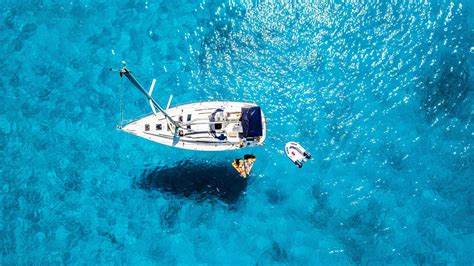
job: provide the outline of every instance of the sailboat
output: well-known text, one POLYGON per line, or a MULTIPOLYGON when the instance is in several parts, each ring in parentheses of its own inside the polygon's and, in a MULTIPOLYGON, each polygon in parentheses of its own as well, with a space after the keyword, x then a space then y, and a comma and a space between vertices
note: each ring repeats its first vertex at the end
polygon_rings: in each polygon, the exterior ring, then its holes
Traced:
POLYGON ((266 137, 266 120, 263 112, 257 104, 248 102, 226 101, 205 101, 186 104, 170 107, 172 96, 171 94, 166 108, 162 108, 152 96, 156 81, 154 78, 147 92, 124 63, 123 68, 115 71, 119 72, 121 77, 125 76, 147 99, 153 112, 145 116, 128 122, 118 127, 123 131, 161 144, 184 149, 200 151, 219 151, 234 150, 249 147, 262 146, 266 137))

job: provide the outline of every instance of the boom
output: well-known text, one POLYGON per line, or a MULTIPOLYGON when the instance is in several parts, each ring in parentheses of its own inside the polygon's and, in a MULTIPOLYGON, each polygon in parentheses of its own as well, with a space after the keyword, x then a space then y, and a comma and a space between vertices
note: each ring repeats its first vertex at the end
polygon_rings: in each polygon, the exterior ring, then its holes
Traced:
POLYGON ((141 93, 145 95, 150 102, 153 112, 156 113, 155 109, 153 108, 155 107, 177 128, 181 128, 182 126, 170 116, 167 113, 153 98, 151 95, 155 82, 152 83, 152 86, 149 93, 148 93, 133 75, 125 66, 120 70, 120 76, 125 75, 132 84, 140 90, 141 93))

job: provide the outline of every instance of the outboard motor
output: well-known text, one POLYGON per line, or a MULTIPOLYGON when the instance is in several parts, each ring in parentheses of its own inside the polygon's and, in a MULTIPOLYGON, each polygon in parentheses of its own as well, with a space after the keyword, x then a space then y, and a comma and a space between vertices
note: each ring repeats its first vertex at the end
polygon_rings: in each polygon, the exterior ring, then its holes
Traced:
POLYGON ((302 154, 304 155, 306 159, 311 159, 311 154, 308 152, 306 151, 302 154))
POLYGON ((294 162, 296 166, 297 164, 298 168, 302 168, 303 166, 303 164, 298 160, 294 162))

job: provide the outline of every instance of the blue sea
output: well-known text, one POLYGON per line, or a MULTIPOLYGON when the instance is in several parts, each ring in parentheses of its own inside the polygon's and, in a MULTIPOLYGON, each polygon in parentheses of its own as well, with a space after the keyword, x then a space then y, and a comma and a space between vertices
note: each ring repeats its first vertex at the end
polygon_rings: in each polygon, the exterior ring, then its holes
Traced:
POLYGON ((1 265, 125 264, 142 265, 474 265, 474 129, 473 125, 474 29, 474 2, 470 0, 408 1, 233 1, 188 0, 168 1, 3 1, 0 11, 0 200, 1 204, 0 247, 1 265), (266 146, 226 152, 197 152, 166 147, 116 130, 120 120, 152 112, 145 98, 127 81, 108 69, 121 67, 123 59, 145 87, 157 78, 154 96, 164 107, 172 93, 172 106, 197 101, 218 100, 253 101, 260 105, 268 119, 266 146), (300 170, 287 159, 282 149, 288 141, 297 141, 314 156, 300 170), (229 163, 249 152, 258 157, 249 178, 241 179, 229 163))

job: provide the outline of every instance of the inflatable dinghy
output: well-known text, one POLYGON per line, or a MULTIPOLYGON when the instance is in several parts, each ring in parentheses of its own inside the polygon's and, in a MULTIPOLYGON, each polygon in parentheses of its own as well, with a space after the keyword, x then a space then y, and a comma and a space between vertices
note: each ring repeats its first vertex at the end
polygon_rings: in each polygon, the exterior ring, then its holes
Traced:
POLYGON ((303 162, 311 158, 311 154, 304 149, 301 145, 295 142, 288 142, 285 146, 285 152, 288 157, 294 164, 300 168, 304 167, 303 166, 303 162))

